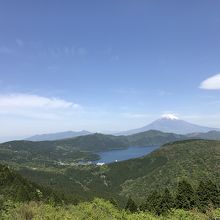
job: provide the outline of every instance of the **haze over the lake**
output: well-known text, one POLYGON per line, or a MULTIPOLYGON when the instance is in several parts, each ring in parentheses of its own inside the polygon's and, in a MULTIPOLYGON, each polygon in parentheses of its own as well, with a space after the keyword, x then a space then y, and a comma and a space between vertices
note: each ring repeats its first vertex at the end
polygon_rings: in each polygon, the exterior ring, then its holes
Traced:
POLYGON ((220 2, 216 0, 210 1, 176 1, 172 0, 164 1, 124 1, 120 0, 104 1, 71 1, 63 1, 61 5, 58 1, 34 1, 22 0, 14 4, 7 0, 0 4, 0 114, 0 141, 31 136, 37 134, 72 130, 76 131, 83 130, 104 132, 109 131, 122 131, 142 127, 165 114, 170 114, 199 125, 220 128, 220 64, 219 60, 220 42, 220 2))

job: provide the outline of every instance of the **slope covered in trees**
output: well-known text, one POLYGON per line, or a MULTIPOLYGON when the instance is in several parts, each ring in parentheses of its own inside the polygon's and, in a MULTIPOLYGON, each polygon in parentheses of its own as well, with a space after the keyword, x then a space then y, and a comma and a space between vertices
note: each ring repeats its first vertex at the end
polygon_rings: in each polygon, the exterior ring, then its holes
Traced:
MULTIPOLYGON (((101 216, 113 219, 176 219, 180 218, 191 219, 209 219, 211 214, 212 216, 218 216, 220 204, 220 192, 219 188, 220 172, 220 141, 190 140, 166 144, 159 149, 144 157, 136 159, 100 166, 91 165, 87 166, 65 166, 61 169, 56 169, 46 170, 20 169, 20 173, 28 178, 45 186, 49 186, 58 191, 65 194, 65 201, 73 203, 76 198, 80 200, 91 200, 95 197, 102 197, 111 201, 111 204, 103 200, 96 200, 92 202, 81 203, 77 206, 57 206, 55 208, 49 204, 41 204, 35 203, 25 204, 21 204, 11 207, 6 204, 3 210, 9 208, 6 213, 2 212, 4 219, 10 219, 10 216, 17 216, 17 219, 22 219, 21 215, 25 213, 39 219, 46 214, 52 219, 63 215, 66 219, 71 218, 82 219, 90 216, 90 219, 96 219, 101 216), (97 208, 98 215, 89 212, 97 208)), ((60 201, 58 196, 50 190, 46 189, 26 180, 5 166, 1 166, 0 178, 1 182, 1 193, 4 197, 4 200, 12 199, 15 201, 51 201, 56 200, 60 201)))
POLYGON ((191 140, 171 143, 165 145, 148 155, 141 158, 124 161, 101 166, 90 165, 88 166, 67 166, 57 170, 36 170, 24 168, 18 171, 23 175, 36 182, 46 185, 63 192, 68 195, 72 193, 77 194, 80 199, 91 199, 97 196, 107 198, 113 197, 123 203, 129 196, 139 204, 144 201, 151 192, 158 189, 162 191, 167 188, 173 192, 176 191, 179 181, 184 180, 188 181, 193 187, 197 187, 201 180, 210 180, 214 183, 219 183, 220 177, 220 141, 191 140))
POLYGON ((179 219, 190 220, 201 220, 218 219, 220 216, 220 209, 211 209, 206 213, 202 213, 196 210, 192 210, 174 209, 171 211, 159 216, 151 212, 147 211, 138 211, 133 213, 128 210, 118 208, 110 202, 100 199, 95 199, 94 201, 81 203, 77 205, 59 206, 54 206, 47 204, 32 202, 28 203, 16 204, 15 207, 8 205, 4 211, 0 213, 0 217, 5 220, 10 220, 14 219, 19 220, 40 220, 44 219, 51 220, 57 219, 56 220, 101 220, 99 219, 106 220, 175 220, 179 219))
POLYGON ((19 174, 10 169, 6 166, 0 164, 0 196, 1 194, 0 200, 1 202, 7 200, 12 200, 17 202, 26 201, 36 200, 37 201, 49 201, 60 202, 62 201, 61 197, 60 197, 50 189, 45 187, 43 187, 32 182, 31 182, 24 178, 19 174))

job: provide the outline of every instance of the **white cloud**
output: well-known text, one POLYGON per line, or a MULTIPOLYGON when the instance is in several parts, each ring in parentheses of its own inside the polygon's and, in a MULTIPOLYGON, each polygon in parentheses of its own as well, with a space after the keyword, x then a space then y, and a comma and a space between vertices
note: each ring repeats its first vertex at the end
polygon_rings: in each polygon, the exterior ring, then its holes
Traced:
POLYGON ((4 125, 0 131, 0 137, 13 136, 27 136, 38 133, 43 133, 52 131, 67 130, 79 130, 83 127, 80 124, 83 118, 83 114, 84 110, 82 106, 78 104, 59 98, 48 97, 30 94, 20 93, 21 94, 14 93, 16 94, 0 94, 0 123, 4 125))
POLYGON ((68 108, 72 107, 73 108, 78 108, 81 106, 80 105, 57 98, 49 98, 41 96, 28 94, 9 94, 5 95, 0 95, 0 108, 23 108, 21 109, 28 108, 45 108, 49 109, 68 108))
POLYGON ((212 90, 220 90, 220 74, 217 74, 213 76, 209 78, 208 78, 201 83, 199 87, 199 88, 203 89, 212 90))
POLYGON ((36 95, 26 94, 8 94, 6 95, 0 95, 0 117, 6 118, 13 118, 16 120, 20 120, 26 118, 26 119, 41 120, 65 120, 70 117, 73 117, 82 112, 83 108, 78 104, 71 102, 58 98, 50 98, 36 95))

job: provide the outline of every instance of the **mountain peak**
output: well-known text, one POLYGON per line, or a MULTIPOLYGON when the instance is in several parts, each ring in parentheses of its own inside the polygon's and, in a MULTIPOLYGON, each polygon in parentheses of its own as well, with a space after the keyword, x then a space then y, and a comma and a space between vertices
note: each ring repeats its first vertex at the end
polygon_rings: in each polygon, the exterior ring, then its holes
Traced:
POLYGON ((188 134, 198 132, 207 132, 213 130, 218 130, 218 129, 206 127, 194 124, 191 123, 183 120, 181 120, 176 116, 173 114, 164 114, 160 118, 145 126, 140 128, 130 130, 123 132, 120 133, 120 135, 128 135, 142 132, 151 130, 155 130, 164 132, 180 134, 188 134))
POLYGON ((173 114, 164 114, 160 117, 163 119, 176 120, 180 119, 179 118, 173 114))

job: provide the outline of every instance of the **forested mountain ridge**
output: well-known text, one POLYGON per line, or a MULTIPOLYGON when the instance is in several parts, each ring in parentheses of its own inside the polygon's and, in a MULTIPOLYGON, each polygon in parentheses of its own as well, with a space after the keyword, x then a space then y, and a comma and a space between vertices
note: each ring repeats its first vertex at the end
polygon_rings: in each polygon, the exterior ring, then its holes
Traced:
POLYGON ((180 180, 184 179, 188 180, 195 187, 200 181, 207 178, 218 184, 220 180, 220 141, 192 140, 186 140, 184 141, 179 141, 163 145, 162 147, 148 155, 140 158, 109 164, 100 167, 95 165, 83 166, 64 167, 62 173, 53 171, 40 171, 28 169, 21 169, 19 173, 41 184, 45 184, 55 189, 59 189, 67 194, 76 193, 82 197, 89 198, 93 198, 97 196, 107 198, 115 197, 120 200, 118 193, 123 198, 131 196, 139 202, 143 201, 152 190, 159 189, 164 190, 167 186, 172 192, 176 190, 177 185, 180 180))
POLYGON ((12 141, 0 144, 0 160, 5 163, 14 164, 15 166, 20 165, 32 167, 36 167, 40 166, 47 167, 68 164, 74 164, 83 161, 94 161, 100 158, 99 157, 98 152, 107 151, 115 149, 125 149, 129 147, 158 146, 174 141, 192 139, 209 139, 220 140, 220 132, 216 131, 211 131, 207 133, 196 133, 185 135, 180 135, 172 133, 167 133, 154 130, 148 131, 126 136, 120 136, 108 135, 97 133, 78 137, 52 141, 34 141, 34 142, 25 140, 19 141, 12 141))
MULTIPOLYGON (((61 168, 43 170, 23 168, 19 168, 20 174, 33 181, 31 182, 16 174, 3 165, 0 172, 0 178, 2 185, 2 190, 1 194, 5 194, 7 199, 13 198, 16 201, 42 200, 47 201, 52 198, 56 201, 60 201, 60 196, 56 197, 51 190, 48 191, 32 182, 49 187, 56 191, 59 191, 57 195, 63 194, 66 202, 74 203, 75 199, 82 201, 91 200, 96 197, 101 197, 117 203, 122 207, 136 212, 137 208, 136 204, 145 211, 151 211, 158 214, 164 210, 170 209, 170 207, 181 208, 187 210, 198 206, 201 210, 208 209, 209 203, 203 195, 200 204, 194 204, 197 200, 194 193, 199 193, 204 188, 203 183, 207 182, 213 185, 212 192, 206 184, 207 193, 212 193, 216 191, 216 196, 211 194, 214 204, 218 207, 219 184, 220 178, 220 141, 202 140, 183 140, 165 144, 157 150, 146 156, 139 158, 100 166, 92 165, 64 166, 61 168), (194 200, 189 205, 187 199, 182 205, 178 203, 178 196, 184 193, 194 200), (170 203, 168 207, 164 207, 165 202, 160 199, 169 199, 170 196, 176 199, 175 206, 170 203), (189 196, 186 191, 188 186, 191 191, 189 196), (166 194, 168 189, 171 194, 166 194), (159 204, 163 204, 162 208, 159 204), (126 202, 128 203, 125 207, 126 202)), ((93 203, 90 203, 83 209, 87 214, 86 207, 93 203)), ((47 208, 40 205, 41 209, 47 208)), ((183 201, 180 197, 179 201, 183 201)))
MULTIPOLYGON (((179 181, 185 179, 191 183, 193 187, 194 186, 198 185, 199 181, 203 180, 208 179, 218 184, 220 180, 220 141, 192 140, 185 140, 187 141, 182 141, 166 144, 159 149, 149 155, 138 160, 133 161, 133 167, 135 162, 136 164, 141 163, 143 167, 146 167, 146 172, 144 175, 142 170, 142 173, 139 177, 135 179, 127 180, 122 184, 122 189, 121 194, 135 196, 139 198, 144 198, 151 190, 156 189, 163 189, 167 187, 173 190, 176 188, 179 181)), ((138 165, 136 165, 136 170, 138 170, 138 165)))
POLYGON ((24 178, 19 174, 7 167, 7 166, 0 164, 0 193, 1 197, 0 198, 1 202, 9 199, 16 202, 31 201, 35 200, 36 201, 47 201, 62 202, 61 197, 60 197, 50 189, 39 185, 28 180, 24 178))
POLYGON ((93 161, 99 159, 98 152, 102 151, 106 151, 116 149, 125 149, 131 146, 135 147, 140 146, 150 146, 155 145, 159 146, 165 143, 172 141, 180 140, 185 138, 185 136, 168 133, 164 133, 159 131, 155 131, 151 130, 153 131, 149 131, 128 136, 120 136, 106 135, 97 133, 78 137, 54 141, 34 141, 34 142, 25 140, 19 141, 12 141, 0 144, 0 158, 2 162, 13 164, 36 167, 41 166, 56 166, 60 164, 70 164, 77 163, 81 161, 93 161))

